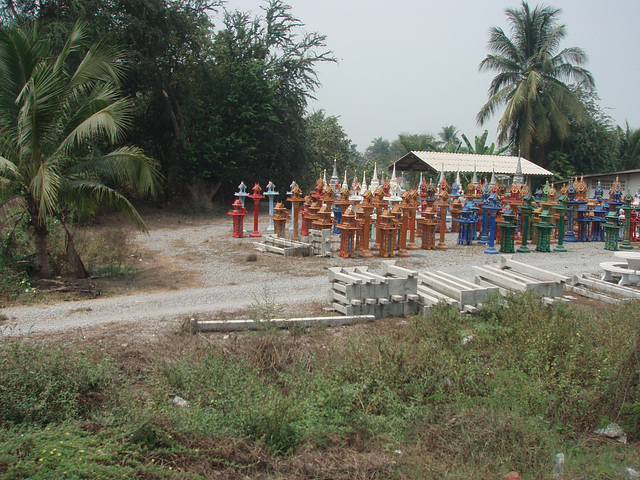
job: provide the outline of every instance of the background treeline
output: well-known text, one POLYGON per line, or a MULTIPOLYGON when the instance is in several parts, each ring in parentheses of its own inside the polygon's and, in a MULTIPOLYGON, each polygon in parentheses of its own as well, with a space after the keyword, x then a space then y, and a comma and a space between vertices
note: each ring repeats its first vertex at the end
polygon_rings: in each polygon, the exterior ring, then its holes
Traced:
POLYGON ((36 20, 62 43, 77 20, 82 19, 88 23, 93 42, 101 39, 119 47, 127 56, 128 72, 122 86, 123 93, 135 99, 136 112, 124 143, 138 145, 158 161, 166 179, 165 200, 185 195, 206 205, 218 191, 222 193, 234 190, 242 178, 247 182, 272 180, 278 185, 289 185, 294 178, 300 184, 310 183, 337 159, 340 167, 345 167, 353 157, 351 145, 336 118, 317 112, 307 116, 307 103, 318 84, 315 68, 319 62, 336 61, 325 47, 324 35, 303 32, 303 24, 291 15, 290 7, 277 0, 265 2, 262 13, 254 17, 247 13, 224 11, 220 1, 182 0, 176 1, 154 0, 68 0, 42 1, 29 0, 8 2, 1 7, 4 25, 36 20), (326 144, 331 140, 330 157, 326 144))
MULTIPOLYGON (((281 0, 266 0, 259 15, 225 10, 223 0, 16 0, 3 2, 0 12, 4 25, 36 20, 62 43, 78 18, 88 22, 93 41, 101 39, 120 47, 128 58, 128 72, 122 85, 124 94, 135 99, 135 116, 124 143, 139 146, 159 162, 165 181, 162 201, 184 198, 198 207, 210 208, 212 199, 230 196, 242 179, 251 187, 256 180, 264 185, 271 179, 282 192, 295 179, 306 191, 326 168, 329 176, 336 158, 340 178, 348 168, 350 180, 354 169, 372 174, 374 162, 381 170, 408 151, 422 149, 494 154, 506 151, 487 144, 487 134, 468 138, 451 125, 444 126, 437 135, 402 133, 393 141, 376 137, 360 154, 341 126, 337 117, 323 111, 309 112, 308 103, 320 82, 316 74, 318 63, 337 61, 326 47, 324 34, 305 32, 303 24, 281 0)), ((603 112, 595 89, 582 90, 572 85, 588 112, 579 122, 573 119, 567 139, 552 138, 546 146, 546 167, 561 177, 585 173, 640 167, 640 130, 617 125, 603 112)))

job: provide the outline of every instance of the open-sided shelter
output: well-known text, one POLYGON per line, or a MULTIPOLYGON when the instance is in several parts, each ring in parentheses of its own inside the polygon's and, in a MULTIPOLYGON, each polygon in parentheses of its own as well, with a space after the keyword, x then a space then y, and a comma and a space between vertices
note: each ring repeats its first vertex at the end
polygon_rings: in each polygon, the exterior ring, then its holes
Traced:
POLYGON ((516 156, 488 155, 423 151, 410 151, 389 167, 390 172, 395 167, 396 171, 441 172, 452 172, 471 173, 476 171, 479 176, 485 176, 493 173, 512 176, 516 174, 519 158, 521 166, 521 174, 525 177, 537 176, 542 177, 552 177, 553 173, 534 163, 524 158, 516 156))

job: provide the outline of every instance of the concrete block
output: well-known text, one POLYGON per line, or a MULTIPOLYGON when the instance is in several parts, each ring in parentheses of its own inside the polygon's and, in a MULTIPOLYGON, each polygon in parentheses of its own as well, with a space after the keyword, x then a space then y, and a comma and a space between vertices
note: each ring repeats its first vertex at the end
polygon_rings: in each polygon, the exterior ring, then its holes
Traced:
POLYGON ((474 271, 476 272, 476 276, 488 282, 508 290, 521 291, 526 291, 528 287, 528 284, 521 281, 512 275, 505 275, 502 270, 494 267, 486 266, 473 266, 474 271))
POLYGON ((524 274, 510 270, 505 270, 491 266, 486 265, 482 267, 473 266, 477 275, 494 284, 513 291, 519 291, 532 290, 542 296, 551 297, 561 297, 563 294, 563 284, 552 281, 539 280, 524 274))
POLYGON ((576 280, 578 284, 586 286, 598 291, 607 293, 622 297, 640 299, 640 291, 629 287, 619 286, 605 281, 589 278, 584 276, 582 277, 577 277, 576 280))
MULTIPOLYGON (((289 328, 295 326, 301 326, 306 327, 320 324, 330 326, 337 326, 351 324, 358 322, 371 321, 375 319, 374 315, 353 315, 351 316, 309 317, 285 319, 275 319, 265 322, 278 328, 289 328)), ((254 330, 260 328, 262 323, 247 319, 235 320, 207 321, 200 321, 195 319, 191 319, 190 326, 191 335, 201 331, 233 331, 249 329, 254 330)))
POLYGON ((437 291, 425 285, 419 285, 417 292, 420 297, 420 302, 425 305, 429 304, 431 306, 443 301, 448 304, 454 306, 459 309, 462 307, 459 301, 447 295, 437 291))
POLYGON ((407 269, 402 267, 396 266, 394 260, 388 260, 381 263, 383 275, 387 276, 391 275, 403 278, 413 278, 419 276, 417 271, 407 269))
POLYGON ((349 316, 356 315, 360 315, 360 306, 347 305, 343 305, 337 302, 333 302, 332 305, 333 309, 345 315, 349 316))
POLYGON ((458 282, 431 272, 420 273, 418 278, 421 283, 426 285, 436 291, 455 299, 462 305, 474 305, 484 300, 485 292, 478 288, 472 288, 458 284, 458 282))
POLYGON ((389 302, 380 306, 380 318, 395 317, 402 317, 403 315, 404 308, 402 303, 389 302))
POLYGON ((500 257, 500 264, 503 269, 507 267, 530 276, 538 279, 562 283, 567 283, 571 279, 567 276, 559 274, 517 261, 513 260, 512 256, 509 255, 500 257))
POLYGON ((339 267, 332 267, 328 269, 328 276, 330 282, 341 282, 347 284, 362 284, 363 282, 362 278, 355 277, 347 274, 343 272, 343 270, 339 267))

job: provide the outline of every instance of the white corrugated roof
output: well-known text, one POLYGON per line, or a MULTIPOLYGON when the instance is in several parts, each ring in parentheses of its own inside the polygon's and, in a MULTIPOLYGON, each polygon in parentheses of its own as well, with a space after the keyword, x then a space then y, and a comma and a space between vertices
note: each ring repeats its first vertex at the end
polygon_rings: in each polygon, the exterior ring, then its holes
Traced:
MULTIPOLYGON (((395 162, 397 172, 412 170, 425 171, 430 170, 438 172, 444 168, 444 172, 466 172, 491 173, 515 175, 519 156, 486 155, 423 151, 411 151, 395 162)), ((520 156, 523 175, 528 176, 532 175, 539 176, 552 176, 553 173, 520 156)))

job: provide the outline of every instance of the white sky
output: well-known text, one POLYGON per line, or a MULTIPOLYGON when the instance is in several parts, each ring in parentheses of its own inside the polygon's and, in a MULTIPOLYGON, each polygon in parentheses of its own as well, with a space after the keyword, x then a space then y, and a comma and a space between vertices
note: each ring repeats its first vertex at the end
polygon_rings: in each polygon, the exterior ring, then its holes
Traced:
MULTIPOLYGON (((339 64, 320 64, 317 69, 322 86, 315 93, 317 100, 310 104, 310 110, 324 109, 328 115, 335 115, 361 153, 376 136, 392 141, 401 133, 429 133, 435 135, 446 125, 453 124, 472 141, 487 128, 490 142, 495 141, 497 121, 502 111, 483 127, 476 126, 475 116, 487 99, 487 92, 493 73, 478 73, 478 65, 486 57, 489 27, 498 26, 508 30, 504 8, 517 8, 522 4, 517 0, 455 0, 443 1, 415 0, 288 0, 292 14, 304 23, 306 31, 327 35, 327 46, 339 60, 339 64)), ((567 25, 567 35, 561 47, 581 47, 590 58, 586 66, 594 75, 601 106, 620 126, 628 121, 632 128, 640 128, 640 0, 555 0, 544 4, 563 9, 559 20, 567 25)), ((226 9, 260 13, 261 0, 228 0, 226 9)), ((530 0, 531 9, 539 3, 530 0)))

